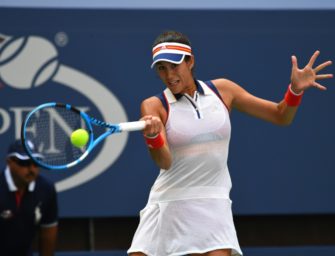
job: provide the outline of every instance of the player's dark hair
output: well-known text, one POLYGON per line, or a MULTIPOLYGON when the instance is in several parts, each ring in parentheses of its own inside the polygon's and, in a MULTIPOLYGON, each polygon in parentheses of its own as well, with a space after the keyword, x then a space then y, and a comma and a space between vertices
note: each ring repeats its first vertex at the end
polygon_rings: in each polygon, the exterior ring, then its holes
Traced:
POLYGON ((181 33, 176 31, 170 30, 171 31, 166 31, 160 34, 155 40, 153 44, 153 47, 157 45, 158 44, 166 42, 173 42, 185 44, 191 46, 191 43, 187 36, 181 33))

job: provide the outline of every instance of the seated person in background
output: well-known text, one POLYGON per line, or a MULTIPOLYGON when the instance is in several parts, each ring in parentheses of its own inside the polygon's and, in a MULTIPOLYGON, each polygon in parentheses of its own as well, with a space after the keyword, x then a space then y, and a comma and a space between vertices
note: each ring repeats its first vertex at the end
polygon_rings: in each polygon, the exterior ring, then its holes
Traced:
MULTIPOLYGON (((54 255, 57 235, 58 211, 57 195, 54 184, 47 180, 39 174, 39 169, 26 153, 19 139, 9 146, 6 158, 7 165, 4 171, 0 172, 0 255, 5 256, 28 256, 32 255, 32 243, 37 231, 39 231, 39 255, 44 256, 54 255)), ((32 152, 38 156, 43 157, 36 152, 32 152)))

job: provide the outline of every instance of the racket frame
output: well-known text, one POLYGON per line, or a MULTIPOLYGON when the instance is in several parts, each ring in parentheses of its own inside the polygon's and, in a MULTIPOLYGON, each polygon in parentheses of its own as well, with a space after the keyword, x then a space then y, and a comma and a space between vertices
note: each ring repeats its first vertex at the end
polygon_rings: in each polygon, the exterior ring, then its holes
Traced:
POLYGON ((59 103, 54 102, 50 102, 39 105, 30 112, 28 114, 22 123, 21 130, 21 140, 24 147, 27 153, 32 160, 39 166, 46 169, 51 170, 56 170, 67 169, 75 165, 84 160, 87 156, 93 149, 97 145, 104 139, 112 134, 117 133, 129 131, 136 131, 144 129, 145 125, 145 121, 125 122, 117 124, 107 123, 91 117, 89 115, 75 107, 69 104, 59 103), (77 159, 69 163, 62 165, 49 165, 38 159, 33 156, 33 153, 29 146, 25 136, 26 130, 26 125, 31 117, 38 111, 40 111, 45 108, 51 108, 49 107, 59 108, 59 107, 67 109, 67 110, 76 112, 84 120, 86 127, 85 128, 89 135, 89 138, 85 152, 77 159), (108 128, 108 130, 100 135, 95 139, 94 138, 93 128, 92 124, 98 126, 108 128))

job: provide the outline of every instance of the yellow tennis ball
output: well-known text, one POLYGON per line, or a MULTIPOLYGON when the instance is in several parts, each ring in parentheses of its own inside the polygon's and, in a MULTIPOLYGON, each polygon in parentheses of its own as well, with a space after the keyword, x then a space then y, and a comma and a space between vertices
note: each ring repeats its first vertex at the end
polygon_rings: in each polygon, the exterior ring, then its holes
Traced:
POLYGON ((89 135, 87 131, 84 129, 78 129, 73 132, 72 131, 71 138, 71 142, 74 146, 79 148, 84 147, 87 143, 89 139, 89 135))

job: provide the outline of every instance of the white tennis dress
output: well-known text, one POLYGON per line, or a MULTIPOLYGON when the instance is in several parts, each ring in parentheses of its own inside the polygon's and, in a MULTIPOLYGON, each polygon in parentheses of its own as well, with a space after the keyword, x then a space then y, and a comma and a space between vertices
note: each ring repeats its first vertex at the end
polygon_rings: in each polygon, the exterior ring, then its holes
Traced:
POLYGON ((217 249, 232 248, 232 255, 242 255, 234 226, 229 195, 232 186, 227 164, 228 150, 231 130, 229 112, 219 97, 203 81, 197 81, 198 88, 193 97, 186 95, 175 97, 168 88, 163 92, 168 103, 169 109, 168 119, 166 125, 167 138, 173 158, 172 165, 168 170, 161 169, 159 174, 151 190, 147 205, 140 213, 140 222, 128 253, 135 252, 142 252, 149 256, 172 256, 185 255, 193 253, 203 253, 217 249))

